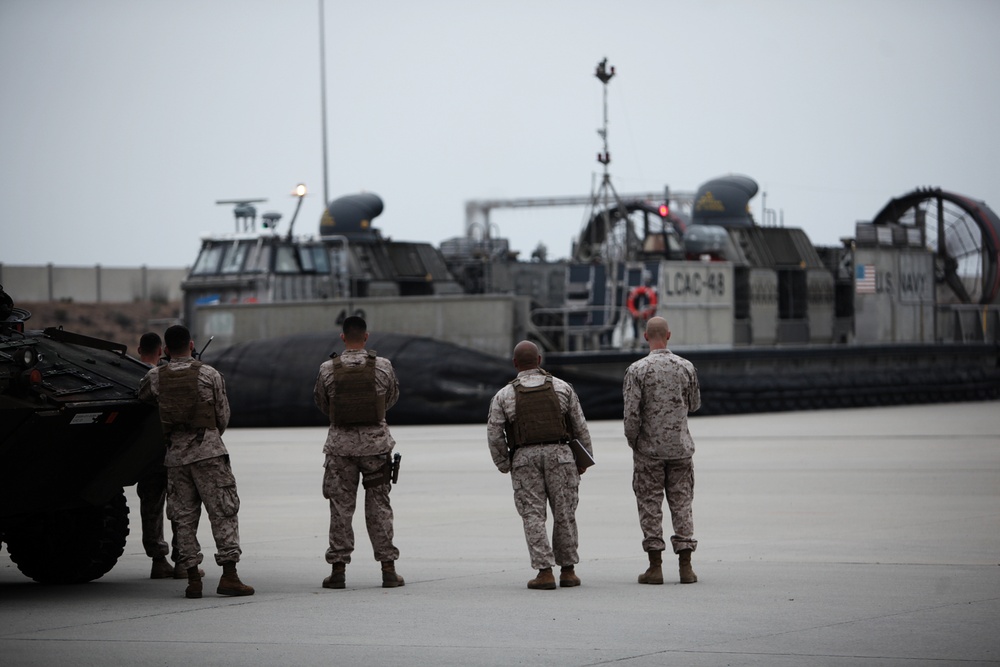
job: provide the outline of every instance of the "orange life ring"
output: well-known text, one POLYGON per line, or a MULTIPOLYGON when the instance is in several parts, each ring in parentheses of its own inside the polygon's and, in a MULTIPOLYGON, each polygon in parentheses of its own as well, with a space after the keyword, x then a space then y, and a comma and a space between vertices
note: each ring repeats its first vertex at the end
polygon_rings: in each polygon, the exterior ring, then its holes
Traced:
POLYGON ((632 289, 629 293, 626 304, 630 314, 635 319, 647 320, 655 315, 657 304, 657 297, 656 292, 653 288, 646 286, 639 286, 632 289), (638 302, 640 297, 644 297, 648 303, 642 308, 638 302))

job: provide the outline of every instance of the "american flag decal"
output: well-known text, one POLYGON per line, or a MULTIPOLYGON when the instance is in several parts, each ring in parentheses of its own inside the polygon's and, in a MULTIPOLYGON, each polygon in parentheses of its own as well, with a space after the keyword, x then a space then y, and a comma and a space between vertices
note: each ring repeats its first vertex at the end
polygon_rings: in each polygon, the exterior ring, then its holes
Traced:
POLYGON ((875 265, 857 265, 855 269, 855 273, 856 293, 861 294, 873 294, 876 292, 875 277, 875 265))

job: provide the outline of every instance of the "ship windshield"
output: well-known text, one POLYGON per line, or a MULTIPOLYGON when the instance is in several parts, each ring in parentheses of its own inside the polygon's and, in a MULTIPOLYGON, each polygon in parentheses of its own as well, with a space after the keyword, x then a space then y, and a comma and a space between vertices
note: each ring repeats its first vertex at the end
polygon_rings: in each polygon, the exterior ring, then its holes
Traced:
POLYGON ((301 267, 303 272, 310 273, 315 272, 315 267, 311 248, 307 247, 301 247, 299 250, 299 258, 301 267))
POLYGON ((222 260, 221 273, 226 274, 240 272, 250 244, 246 242, 235 241, 227 247, 222 260))
POLYGON ((304 270, 309 270, 324 274, 330 274, 330 269, 329 263, 324 246, 309 246, 301 249, 304 270), (307 264, 310 268, 306 269, 307 264))
POLYGON ((192 270, 192 275, 201 275, 212 274, 217 272, 221 256, 222 256, 223 247, 218 245, 208 245, 203 247, 192 270))
POLYGON ((275 273, 300 273, 301 271, 296 255, 294 246, 284 245, 276 247, 275 273))
POLYGON ((271 251, 271 245, 262 244, 259 240, 255 247, 255 252, 251 254, 246 265, 246 272, 254 272, 258 273, 267 271, 270 263, 271 251))
POLYGON ((275 273, 317 273, 328 274, 330 269, 325 250, 322 246, 307 246, 281 245, 276 248, 275 273))

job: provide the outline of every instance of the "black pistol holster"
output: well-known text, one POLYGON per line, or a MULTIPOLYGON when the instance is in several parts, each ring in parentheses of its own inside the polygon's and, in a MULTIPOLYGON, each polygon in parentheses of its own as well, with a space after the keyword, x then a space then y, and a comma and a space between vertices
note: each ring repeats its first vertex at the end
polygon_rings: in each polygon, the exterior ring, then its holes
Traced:
POLYGON ((367 489, 371 487, 384 484, 397 483, 401 458, 401 454, 395 453, 393 456, 386 452, 384 464, 374 471, 362 474, 362 480, 363 488, 367 489))

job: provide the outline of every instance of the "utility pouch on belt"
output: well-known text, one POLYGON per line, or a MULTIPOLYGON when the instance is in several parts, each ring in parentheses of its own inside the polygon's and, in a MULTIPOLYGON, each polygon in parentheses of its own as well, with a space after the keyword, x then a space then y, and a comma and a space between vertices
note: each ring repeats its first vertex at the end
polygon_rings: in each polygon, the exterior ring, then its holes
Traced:
POLYGON ((369 349, 366 363, 356 366, 346 366, 339 357, 334 357, 334 387, 332 421, 335 426, 358 426, 379 424, 385 418, 385 395, 378 393, 375 375, 376 353, 369 349))
POLYGON ((381 467, 371 472, 362 474, 362 480, 363 488, 367 489, 376 486, 393 483, 398 479, 398 463, 400 458, 400 454, 395 454, 395 460, 387 453, 385 456, 385 462, 381 467))

